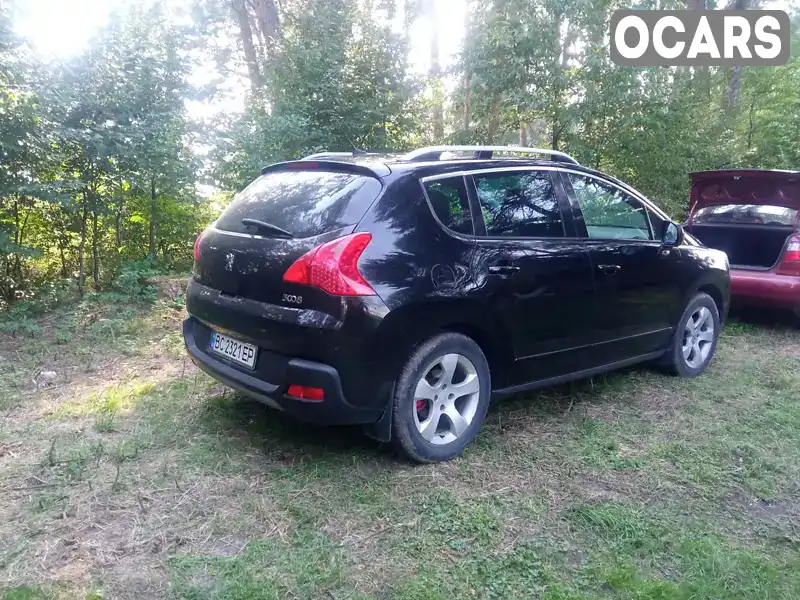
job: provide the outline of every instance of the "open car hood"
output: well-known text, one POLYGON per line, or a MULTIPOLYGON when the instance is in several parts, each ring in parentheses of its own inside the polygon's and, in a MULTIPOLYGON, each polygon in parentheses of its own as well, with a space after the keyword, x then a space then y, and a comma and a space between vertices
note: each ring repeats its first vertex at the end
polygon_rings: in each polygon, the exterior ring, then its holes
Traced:
POLYGON ((745 169, 709 171, 691 173, 690 177, 692 184, 690 202, 690 215, 699 208, 707 206, 737 204, 772 205, 800 210, 800 172, 790 171, 745 169))

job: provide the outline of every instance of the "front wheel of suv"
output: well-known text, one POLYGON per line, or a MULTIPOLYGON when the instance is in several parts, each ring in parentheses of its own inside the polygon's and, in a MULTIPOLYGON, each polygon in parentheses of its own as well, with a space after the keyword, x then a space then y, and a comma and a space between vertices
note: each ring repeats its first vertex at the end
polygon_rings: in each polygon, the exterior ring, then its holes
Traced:
POLYGON ((663 362, 670 372, 676 375, 684 377, 695 377, 701 374, 714 357, 721 328, 719 313, 716 303, 707 293, 697 293, 688 304, 679 322, 670 347, 663 362))
POLYGON ((442 333, 431 338, 416 348, 405 365, 395 385, 393 403, 392 437, 395 447, 403 454, 418 462, 426 463, 450 460, 459 454, 476 436, 484 422, 491 395, 491 383, 488 363, 479 346, 470 338, 458 333, 442 333))

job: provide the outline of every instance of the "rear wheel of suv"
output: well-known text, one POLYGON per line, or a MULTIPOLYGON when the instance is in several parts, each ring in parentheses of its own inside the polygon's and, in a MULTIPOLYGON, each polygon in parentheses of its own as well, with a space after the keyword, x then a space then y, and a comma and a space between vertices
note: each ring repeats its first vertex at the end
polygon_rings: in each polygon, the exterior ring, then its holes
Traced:
POLYGON ((680 320, 671 344, 670 348, 664 358, 664 363, 671 373, 684 377, 694 377, 699 375, 703 372, 714 356, 721 327, 717 305, 709 295, 704 293, 697 293, 688 304, 680 320))
POLYGON ((491 389, 490 371, 485 357, 479 346, 471 339, 459 333, 444 333, 432 337, 414 350, 395 385, 393 403, 392 440, 399 451, 414 460, 423 463, 449 460, 458 455, 476 436, 483 424, 490 399, 491 389))

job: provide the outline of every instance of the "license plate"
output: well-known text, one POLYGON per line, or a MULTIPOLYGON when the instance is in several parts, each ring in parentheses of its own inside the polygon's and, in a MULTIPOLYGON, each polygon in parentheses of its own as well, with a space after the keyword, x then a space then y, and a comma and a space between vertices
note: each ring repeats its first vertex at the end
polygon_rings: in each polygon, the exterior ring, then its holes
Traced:
POLYGON ((256 346, 239 341, 228 336, 217 332, 212 332, 210 339, 209 346, 210 351, 223 356, 235 362, 253 369, 255 364, 258 349, 256 346))

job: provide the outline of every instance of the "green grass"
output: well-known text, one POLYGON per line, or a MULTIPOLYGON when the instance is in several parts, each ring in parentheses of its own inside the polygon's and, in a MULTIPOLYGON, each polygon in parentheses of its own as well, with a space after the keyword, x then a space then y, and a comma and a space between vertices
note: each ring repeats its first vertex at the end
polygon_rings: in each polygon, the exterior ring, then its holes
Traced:
POLYGON ((612 374, 495 404, 479 437, 457 461, 419 467, 397 459, 388 449, 348 428, 319 428, 296 423, 234 394, 195 370, 183 355, 179 330, 181 307, 162 304, 151 309, 124 307, 62 315, 1 346, 0 454, 0 598, 166 598, 244 600, 290 598, 434 599, 484 598, 708 600, 800 598, 800 333, 787 325, 736 324, 725 331, 716 360, 704 377, 681 381, 643 368, 612 374), (30 374, 47 369, 58 372, 58 380, 43 387, 32 384, 30 374))

